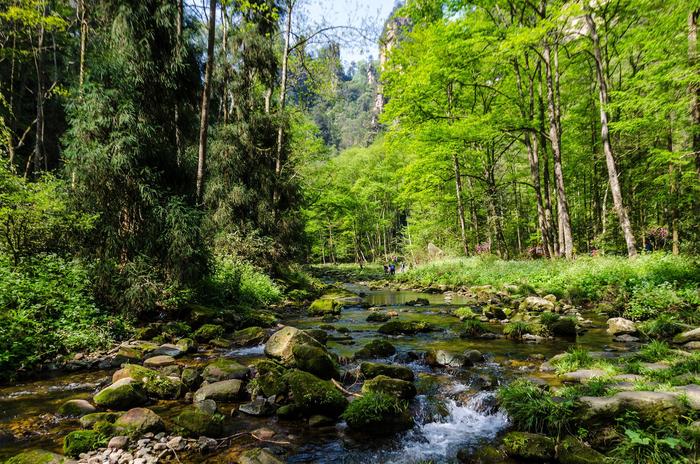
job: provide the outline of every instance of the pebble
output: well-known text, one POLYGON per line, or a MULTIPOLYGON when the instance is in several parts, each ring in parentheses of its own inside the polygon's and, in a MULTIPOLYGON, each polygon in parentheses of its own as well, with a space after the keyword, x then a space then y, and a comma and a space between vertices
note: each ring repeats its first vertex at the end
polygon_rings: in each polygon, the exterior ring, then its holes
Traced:
POLYGON ((120 450, 124 448, 128 443, 129 439, 125 436, 115 436, 109 441, 108 448, 111 449, 115 449, 120 450))

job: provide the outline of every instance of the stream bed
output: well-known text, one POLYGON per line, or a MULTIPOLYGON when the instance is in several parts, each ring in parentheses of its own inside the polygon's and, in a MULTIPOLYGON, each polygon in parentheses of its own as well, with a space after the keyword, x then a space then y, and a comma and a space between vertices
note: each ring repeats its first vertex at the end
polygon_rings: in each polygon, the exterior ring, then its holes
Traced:
MULTIPOLYGON (((552 384, 557 382, 555 375, 539 373, 539 364, 575 344, 592 351, 617 348, 605 330, 604 321, 594 314, 582 313, 594 326, 574 339, 551 339, 539 344, 524 343, 505 338, 483 339, 462 339, 458 337, 459 319, 449 313, 451 309, 471 304, 469 300, 458 295, 426 294, 407 291, 378 290, 348 283, 347 289, 362 296, 365 304, 344 308, 339 320, 331 323, 335 330, 330 332, 328 347, 348 363, 343 368, 350 370, 356 368, 357 362, 350 361, 354 353, 372 339, 386 337, 397 348, 397 354, 381 362, 404 365, 415 371, 420 393, 411 403, 415 426, 410 430, 387 438, 369 431, 362 434, 351 432, 343 422, 330 426, 311 428, 303 422, 254 417, 238 412, 227 419, 227 426, 232 433, 266 427, 285 439, 281 446, 289 463, 412 463, 426 461, 437 463, 453 462, 458 451, 464 448, 477 448, 496 439, 508 426, 508 417, 495 406, 495 391, 498 386, 519 377, 538 377, 552 384), (376 333, 378 324, 367 322, 368 306, 379 306, 399 313, 399 319, 427 321, 439 329, 434 332, 388 337, 376 333), (419 354, 430 350, 443 350, 456 354, 478 349, 485 357, 485 361, 470 368, 430 368, 421 361, 419 354), (405 303, 423 297, 431 303, 424 306, 409 306, 405 303)), ((78 421, 56 417, 55 412, 68 399, 88 399, 110 381, 114 369, 54 374, 50 377, 0 387, 0 461, 26 449, 38 448, 61 452, 63 436, 79 427, 78 421)), ((249 348, 198 353, 180 361, 193 364, 204 363, 216 357, 234 358, 245 364, 265 356, 261 345, 249 348)), ((185 404, 180 401, 161 401, 149 407, 169 425, 185 404)), ((320 318, 298 317, 282 322, 301 329, 319 328, 320 318)), ((198 462, 231 462, 225 452, 203 457, 198 462)), ((490 324, 495 332, 501 332, 500 324, 490 324)), ((350 385, 348 389, 358 391, 360 385, 350 385)))

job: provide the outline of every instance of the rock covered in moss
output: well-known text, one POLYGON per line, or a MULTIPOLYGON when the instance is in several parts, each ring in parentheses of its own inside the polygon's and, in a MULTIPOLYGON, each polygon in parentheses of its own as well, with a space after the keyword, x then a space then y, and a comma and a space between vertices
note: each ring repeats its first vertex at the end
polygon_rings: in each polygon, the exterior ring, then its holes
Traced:
POLYGON ((408 409, 408 403, 393 396, 377 392, 369 392, 351 402, 342 416, 350 428, 359 431, 383 434, 410 428, 414 424, 408 409))
POLYGON ((260 395, 268 398, 272 396, 278 396, 286 394, 287 390, 287 385, 283 377, 285 373, 285 368, 275 362, 268 359, 258 360, 254 365, 254 368, 256 373, 254 378, 248 383, 247 388, 248 392, 254 397, 260 395))
POLYGON ((194 393, 194 401, 202 401, 207 399, 211 399, 215 401, 228 402, 234 401, 240 398, 243 392, 243 382, 240 380, 234 379, 236 380, 226 380, 205 385, 201 387, 194 393))
POLYGON ((239 456, 238 461, 239 464, 283 464, 284 462, 276 456, 269 451, 261 448, 257 448, 245 451, 239 456))
POLYGON ((307 311, 309 316, 322 316, 330 314, 337 315, 341 313, 341 305, 332 298, 320 298, 313 301, 309 307, 307 311))
POLYGON ((81 417, 87 414, 93 413, 97 410, 93 405, 86 400, 82 399, 74 399, 66 402, 62 404, 58 410, 58 414, 62 416, 69 417, 81 417))
POLYGON ((206 381, 211 383, 226 380, 238 379, 241 380, 246 379, 249 375, 249 369, 235 360, 226 358, 220 358, 205 367, 202 373, 202 378, 206 381))
POLYGON ((225 331, 221 325, 213 324, 205 324, 198 328, 193 335, 196 340, 200 342, 208 342, 212 340, 223 336, 225 331))
POLYGON ((682 344, 692 342, 696 342, 700 341, 700 327, 694 329, 680 333, 673 338, 673 342, 678 344, 682 344))
POLYGON ((135 436, 142 435, 149 432, 157 433, 165 429, 164 421, 155 413, 151 410, 146 408, 133 408, 122 415, 114 422, 115 430, 119 433, 124 435, 135 436))
POLYGON ((191 338, 181 338, 176 342, 175 346, 179 349, 186 353, 192 353, 196 352, 198 348, 196 342, 191 338))
POLYGON ((463 464, 499 464, 504 463, 506 459, 502 451, 492 446, 480 446, 477 450, 473 450, 470 448, 464 448, 459 450, 457 454, 457 460, 463 464))
POLYGON ((261 327, 254 326, 239 330, 233 333, 232 338, 233 345, 243 347, 259 345, 264 342, 267 337, 267 332, 261 327))
POLYGON ((64 439, 63 450, 65 455, 73 457, 77 457, 81 454, 94 450, 106 444, 106 439, 98 432, 91 430, 77 430, 69 433, 64 439))
POLYGON ((328 335, 326 331, 320 328, 318 329, 307 329, 303 331, 318 341, 318 342, 323 345, 327 345, 326 344, 328 340, 328 335))
POLYGON ((76 462, 69 458, 46 450, 36 449, 38 450, 33 450, 25 451, 14 456, 5 461, 5 464, 73 464, 76 462))
POLYGON ((573 437, 570 436, 565 438, 557 447, 557 457, 560 464, 600 464, 606 462, 606 457, 597 451, 573 437))
POLYGON ((535 311, 539 312, 544 311, 555 311, 555 304, 548 299, 540 297, 534 296, 527 296, 520 304, 519 309, 522 311, 535 311))
POLYGON ((555 440, 544 435, 525 432, 509 432, 503 439, 503 444, 507 454, 511 457, 538 462, 545 462, 553 459, 555 454, 555 440))
POLYGON ((177 399, 183 390, 183 386, 182 382, 174 378, 165 375, 153 369, 134 364, 125 364, 123 368, 117 371, 113 375, 113 381, 116 382, 125 378, 131 378, 140 382, 142 390, 151 398, 160 399, 177 399))
POLYGON ((123 410, 144 405, 148 400, 144 390, 142 383, 130 377, 126 377, 119 380, 97 393, 93 399, 96 405, 104 408, 116 410, 123 410))
POLYGON ((186 388, 193 390, 197 388, 201 385, 202 381, 201 373, 199 369, 195 367, 185 367, 181 374, 181 381, 186 388))
POLYGON ((286 326, 274 333, 267 341, 265 347, 265 354, 270 357, 281 362, 286 365, 290 366, 294 366, 294 355, 293 351, 295 346, 300 345, 308 345, 317 347, 323 349, 323 346, 314 338, 303 331, 291 326, 286 326))
POLYGON ((432 331, 433 329, 432 325, 423 321, 408 321, 394 320, 384 324, 378 328, 378 332, 387 335, 399 335, 403 334, 408 335, 413 335, 419 333, 432 331))
POLYGON ((411 399, 416 396, 416 386, 411 382, 399 379, 391 378, 385 375, 380 375, 368 380, 363 384, 362 391, 364 393, 384 393, 397 398, 405 400, 411 399))
POLYGON ((320 348, 316 346, 306 344, 294 345, 293 351, 294 363, 298 369, 311 373, 322 379, 327 380, 340 377, 338 370, 334 361, 325 349, 320 348))
POLYGON ((97 412, 82 416, 80 419, 80 423, 81 427, 86 428, 92 428, 96 423, 101 422, 113 423, 124 413, 120 412, 97 412))
POLYGON ((113 360, 112 365, 116 367, 128 362, 135 363, 143 361, 148 354, 158 348, 157 344, 141 340, 138 340, 121 344, 113 360))
POLYGON ((186 435, 196 437, 200 436, 217 437, 222 436, 224 432, 223 427, 224 416, 218 413, 216 403, 212 400, 205 400, 188 406, 174 419, 175 423, 184 430, 186 435))
POLYGON ((392 356, 396 353, 396 348, 387 340, 376 339, 372 340, 354 354, 355 359, 374 359, 392 356))
POLYGON ((404 366, 369 362, 362 362, 360 365, 360 369, 365 378, 370 379, 382 375, 411 382, 414 380, 414 374, 412 370, 404 366))
POLYGON ((295 369, 286 373, 283 377, 288 386, 290 396, 292 401, 302 415, 309 416, 316 414, 323 414, 332 417, 337 417, 343 412, 348 403, 346 399, 340 391, 329 381, 323 380, 310 373, 295 369))
POLYGON ((391 318, 388 314, 384 313, 377 312, 373 312, 367 316, 366 321, 369 322, 378 322, 383 323, 389 321, 391 318))

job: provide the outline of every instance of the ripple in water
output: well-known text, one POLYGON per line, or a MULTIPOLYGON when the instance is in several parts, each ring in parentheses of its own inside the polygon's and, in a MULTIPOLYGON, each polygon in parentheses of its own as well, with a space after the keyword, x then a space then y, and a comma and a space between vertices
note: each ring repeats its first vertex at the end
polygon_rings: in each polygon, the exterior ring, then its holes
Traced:
POLYGON ((226 356, 249 356, 264 355, 264 350, 265 344, 261 344, 255 346, 243 348, 235 349, 227 353, 226 356))

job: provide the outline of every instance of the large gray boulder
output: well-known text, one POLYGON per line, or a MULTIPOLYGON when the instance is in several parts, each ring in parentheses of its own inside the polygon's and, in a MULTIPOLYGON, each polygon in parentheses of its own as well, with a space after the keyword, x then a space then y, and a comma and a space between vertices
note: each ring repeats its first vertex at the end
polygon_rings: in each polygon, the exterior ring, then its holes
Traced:
POLYGON ((323 346, 314 338, 301 330, 290 326, 286 326, 273 334, 268 340, 265 345, 265 354, 270 357, 279 361, 286 365, 291 366, 295 365, 294 354, 294 347, 300 345, 308 345, 323 349, 323 346))
POLYGON ((608 325, 607 332, 612 335, 632 334, 638 332, 635 323, 631 320, 619 317, 608 319, 607 324, 608 325))
POLYGON ((116 410, 123 410, 144 405, 148 400, 143 388, 142 383, 137 381, 130 377, 126 377, 119 380, 97 393, 93 399, 96 405, 104 408, 116 410))
POLYGON ((227 402, 238 400, 243 392, 243 381, 236 379, 232 380, 226 380, 209 384, 202 387, 195 392, 194 397, 195 402, 203 401, 209 399, 216 401, 227 402))
POLYGON ((164 430, 165 426, 162 419, 156 413, 149 409, 145 408, 133 408, 117 419, 114 423, 115 428, 119 434, 134 436, 139 436, 149 432, 157 433, 164 430))

